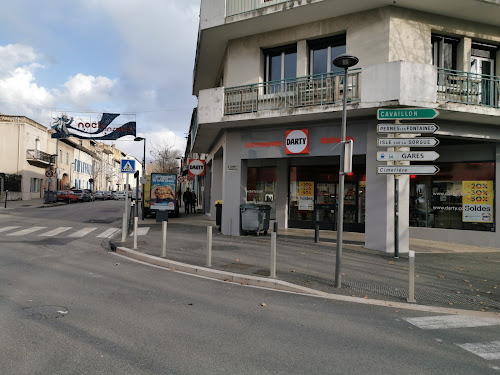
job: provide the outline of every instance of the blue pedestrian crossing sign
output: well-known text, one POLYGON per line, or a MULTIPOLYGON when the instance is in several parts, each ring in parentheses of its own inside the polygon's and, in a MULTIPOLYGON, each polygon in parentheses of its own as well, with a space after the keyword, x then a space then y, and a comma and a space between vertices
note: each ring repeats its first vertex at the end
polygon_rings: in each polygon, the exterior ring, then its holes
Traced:
POLYGON ((121 173, 134 173, 135 171, 135 160, 123 159, 121 161, 121 173))

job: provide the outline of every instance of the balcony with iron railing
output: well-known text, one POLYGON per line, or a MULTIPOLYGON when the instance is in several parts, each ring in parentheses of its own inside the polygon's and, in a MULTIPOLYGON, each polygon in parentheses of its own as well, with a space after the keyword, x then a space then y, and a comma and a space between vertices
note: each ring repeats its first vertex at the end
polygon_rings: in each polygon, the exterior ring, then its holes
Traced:
POLYGON ((57 155, 52 155, 42 151, 34 149, 28 149, 26 155, 27 161, 31 164, 38 167, 43 168, 45 168, 56 164, 55 161, 57 157, 57 155))
POLYGON ((226 0, 226 17, 228 17, 253 11, 271 6, 289 2, 293 0, 226 0))
POLYGON ((361 69, 354 69, 348 71, 348 83, 344 85, 344 76, 342 72, 320 74, 290 79, 280 80, 227 88, 224 91, 224 115, 242 114, 267 110, 276 110, 336 104, 341 105, 346 91, 348 102, 355 102, 360 100, 360 77, 361 69))
POLYGON ((496 76, 438 68, 438 101, 480 106, 494 108, 500 108, 500 77, 496 76))

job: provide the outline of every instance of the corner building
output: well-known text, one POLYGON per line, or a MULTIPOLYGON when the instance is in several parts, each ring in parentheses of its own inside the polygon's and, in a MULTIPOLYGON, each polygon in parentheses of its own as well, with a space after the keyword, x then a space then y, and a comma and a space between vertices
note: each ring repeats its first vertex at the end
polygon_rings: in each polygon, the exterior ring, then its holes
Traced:
POLYGON ((336 218, 343 96, 347 95, 347 139, 353 139, 353 172, 345 177, 344 231, 365 232, 366 248, 394 252, 394 176, 377 174, 377 166, 388 164, 377 160, 377 152, 391 149, 377 147, 377 139, 388 135, 377 133, 377 123, 394 124, 394 121, 377 120, 377 109, 404 110, 412 108, 438 109, 437 119, 419 122, 437 123, 439 131, 432 135, 439 140, 439 146, 427 149, 416 147, 410 151, 437 151, 441 156, 435 161, 410 163, 436 165, 441 170, 435 175, 402 175, 399 184, 400 252, 408 251, 409 237, 493 247, 500 247, 500 228, 497 220, 499 188, 496 182, 500 155, 500 17, 500 4, 493 0, 350 1, 334 0, 293 1, 265 0, 201 0, 199 31, 193 81, 193 93, 198 99, 196 115, 191 124, 189 152, 206 154, 207 171, 204 183, 205 212, 215 218, 214 202, 222 199, 222 233, 228 235, 240 235, 240 204, 256 202, 272 205, 271 220, 277 220, 280 228, 312 228, 317 221, 324 230, 337 228, 336 218), (343 78, 343 71, 332 64, 332 60, 343 52, 356 56, 360 63, 349 70, 347 83, 343 78))

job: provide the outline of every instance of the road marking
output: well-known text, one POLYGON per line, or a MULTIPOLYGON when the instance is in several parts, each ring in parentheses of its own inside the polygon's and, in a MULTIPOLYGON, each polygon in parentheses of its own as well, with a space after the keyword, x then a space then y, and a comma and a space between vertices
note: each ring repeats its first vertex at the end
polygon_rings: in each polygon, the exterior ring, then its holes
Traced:
POLYGON ((70 238, 79 238, 84 236, 97 229, 98 228, 85 228, 67 236, 70 238))
POLYGON ((40 234, 39 236, 47 237, 51 237, 59 234, 68 230, 72 229, 72 227, 59 227, 48 232, 40 234))
MULTIPOLYGON (((142 236, 147 234, 150 228, 151 227, 138 227, 137 232, 137 236, 142 236)), ((134 231, 129 235, 132 236, 134 235, 134 231)))
POLYGON ((439 329, 462 328, 496 325, 500 325, 500 319, 496 318, 485 318, 461 315, 447 315, 443 316, 424 317, 416 318, 405 318, 406 321, 422 329, 439 329))
POLYGON ((4 232, 15 229, 20 228, 20 226, 8 226, 6 227, 0 228, 0 232, 4 232))
POLYGON ((12 233, 7 234, 7 236, 21 236, 35 232, 46 228, 47 227, 36 226, 35 227, 31 227, 23 230, 12 233))
POLYGON ((118 229, 120 228, 110 228, 108 229, 96 237, 99 238, 108 238, 122 230, 118 229))
POLYGON ((479 343, 475 343, 455 344, 462 348, 487 360, 495 360, 500 359, 500 341, 492 341, 494 342, 479 343))

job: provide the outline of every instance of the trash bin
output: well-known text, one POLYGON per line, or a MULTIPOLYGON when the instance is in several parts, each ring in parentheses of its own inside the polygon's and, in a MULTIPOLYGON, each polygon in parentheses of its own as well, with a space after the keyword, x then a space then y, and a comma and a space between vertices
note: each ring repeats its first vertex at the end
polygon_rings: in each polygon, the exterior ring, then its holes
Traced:
POLYGON ((169 213, 169 211, 165 210, 157 210, 156 213, 156 222, 168 221, 169 213))
POLYGON ((57 202, 57 191, 51 191, 45 190, 44 193, 44 203, 53 203, 57 202))
POLYGON ((216 226, 218 227, 219 231, 221 230, 222 214, 222 202, 223 201, 219 200, 215 202, 216 212, 216 226))
POLYGON ((249 204, 240 205, 240 209, 241 229, 243 234, 254 233, 258 236, 262 231, 266 235, 269 229, 270 217, 271 206, 267 205, 249 204))

